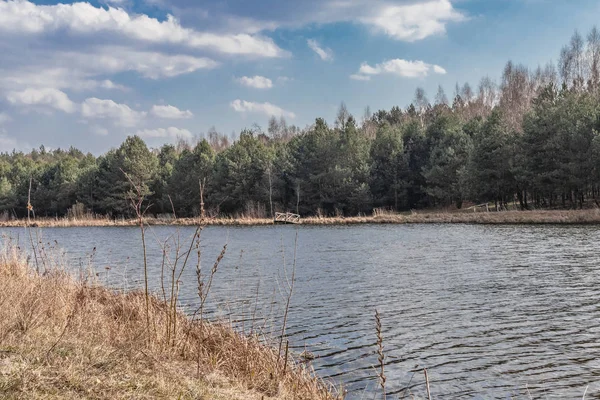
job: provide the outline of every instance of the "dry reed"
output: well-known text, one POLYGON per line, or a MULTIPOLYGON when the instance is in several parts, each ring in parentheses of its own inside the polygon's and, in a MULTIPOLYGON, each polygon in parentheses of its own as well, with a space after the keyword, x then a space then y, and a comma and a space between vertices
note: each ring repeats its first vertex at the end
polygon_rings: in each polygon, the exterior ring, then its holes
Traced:
POLYGON ((384 349, 383 344, 382 327, 380 315, 376 309, 375 312, 376 329, 377 339, 377 344, 378 350, 377 350, 379 366, 378 376, 380 385, 382 390, 383 398, 385 400, 386 398, 386 388, 385 390, 386 379, 384 367, 385 361, 384 349))
POLYGON ((31 267, 22 251, 16 247, 7 245, 0 254, 0 398, 15 399, 138 399, 161 398, 196 399, 331 399, 336 398, 325 384, 308 369, 296 363, 290 364, 282 374, 280 367, 280 358, 276 350, 265 346, 255 337, 247 337, 237 333, 229 326, 211 323, 200 323, 180 314, 173 336, 177 338, 172 347, 165 346, 170 305, 154 296, 149 296, 149 316, 157 331, 148 334, 146 317, 146 295, 141 292, 120 293, 84 280, 75 280, 62 265, 49 265, 45 273, 39 274, 31 267))
MULTIPOLYGON (((302 218, 301 223, 305 225, 343 225, 366 224, 421 224, 425 223, 448 224, 592 224, 600 224, 600 209, 588 209, 586 210, 543 210, 521 211, 482 212, 454 211, 427 211, 404 213, 376 210, 371 216, 342 217, 308 217, 302 218)), ((31 222, 30 226, 45 227, 68 227, 79 226, 83 227, 102 226, 139 226, 139 219, 111 219, 106 217, 66 218, 38 218, 31 222)), ((252 226, 273 225, 273 218, 257 218, 241 215, 234 217, 222 216, 203 219, 203 224, 209 226, 252 226)), ((157 218, 145 217, 145 225, 197 226, 198 218, 157 218)), ((0 221, 0 227, 23 227, 28 226, 27 220, 17 220, 0 221)))

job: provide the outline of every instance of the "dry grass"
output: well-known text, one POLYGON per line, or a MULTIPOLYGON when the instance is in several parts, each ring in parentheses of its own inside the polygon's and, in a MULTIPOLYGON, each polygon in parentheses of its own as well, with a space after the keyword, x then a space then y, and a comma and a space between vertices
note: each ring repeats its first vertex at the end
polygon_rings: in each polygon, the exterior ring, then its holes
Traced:
POLYGON ((547 210, 525 211, 477 212, 456 211, 452 212, 417 212, 405 213, 379 212, 373 216, 321 218, 304 218, 301 223, 311 225, 329 225, 374 224, 421 224, 425 223, 448 224, 600 224, 600 210, 596 209, 586 210, 547 210))
MULTIPOLYGON (((139 222, 138 218, 132 219, 88 218, 36 218, 31 225, 35 227, 92 227, 115 226, 139 226, 139 222)), ((207 218, 203 220, 203 224, 208 225, 216 225, 233 226, 238 225, 245 226, 272 225, 274 220, 269 218, 231 217, 219 217, 217 218, 207 218)), ((162 225, 183 226, 195 226, 199 223, 197 218, 179 218, 175 219, 163 218, 154 218, 144 217, 144 224, 149 225, 158 226, 162 225)), ((14 220, 0 221, 0 227, 27 227, 27 220, 16 219, 14 220)))
POLYGON ((175 344, 165 339, 168 305, 152 296, 150 304, 151 331, 146 330, 146 306, 143 292, 119 293, 85 280, 76 280, 59 266, 51 266, 42 274, 35 273, 19 249, 8 246, 0 255, 0 399, 148 399, 152 398, 181 399, 337 399, 325 384, 309 370, 291 361, 286 371, 282 370, 283 361, 274 350, 261 344, 257 338, 243 336, 224 325, 195 322, 181 314, 175 344))
POLYGON ((412 213, 408 215, 402 215, 375 217, 373 222, 382 223, 456 223, 479 224, 587 224, 600 224, 600 210, 596 209, 591 209, 587 210, 547 210, 525 211, 478 212, 456 212, 434 213, 412 213))
MULTIPOLYGON (((476 212, 464 210, 440 211, 422 211, 406 213, 396 213, 391 211, 376 209, 372 215, 368 216, 346 217, 305 217, 300 222, 305 225, 340 225, 363 224, 399 224, 432 223, 496 224, 600 224, 600 209, 568 210, 503 211, 497 212, 476 212)), ((138 219, 122 219, 94 218, 77 219, 69 218, 37 218, 32 225, 40 227, 63 227, 122 226, 138 226, 138 219)), ((273 220, 269 218, 255 218, 242 216, 234 218, 225 217, 209 218, 204 220, 205 225, 224 226, 254 226, 273 225, 273 220)), ((193 218, 163 219, 145 218, 145 224, 153 225, 196 226, 199 220, 193 218)), ((9 220, 0 222, 0 227, 22 227, 27 226, 27 220, 9 220)))

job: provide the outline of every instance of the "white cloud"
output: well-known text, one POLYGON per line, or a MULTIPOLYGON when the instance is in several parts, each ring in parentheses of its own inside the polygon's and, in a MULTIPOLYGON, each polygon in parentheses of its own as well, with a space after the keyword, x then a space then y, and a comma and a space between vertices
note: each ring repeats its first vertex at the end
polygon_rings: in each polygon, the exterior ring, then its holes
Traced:
POLYGON ((175 44, 195 49, 206 49, 227 54, 247 55, 261 57, 280 57, 288 54, 274 43, 272 39, 258 35, 242 34, 220 34, 209 32, 201 32, 188 28, 184 28, 175 17, 169 14, 164 22, 144 14, 130 14, 123 9, 110 7, 106 8, 96 7, 88 3, 78 2, 70 4, 38 5, 26 0, 0 0, 0 31, 12 34, 47 35, 53 33, 83 35, 94 35, 98 38, 108 38, 111 34, 122 38, 156 44, 175 44))
POLYGON ((138 51, 123 47, 97 47, 90 52, 60 52, 42 51, 38 53, 23 52, 23 61, 14 65, 10 65, 6 68, 0 68, 0 87, 16 90, 28 87, 67 89, 79 91, 85 91, 101 89, 112 90, 129 90, 126 86, 114 82, 108 79, 97 79, 101 76, 131 71, 136 72, 145 77, 152 79, 167 78, 193 72, 200 69, 207 69, 216 67, 218 63, 208 58, 183 55, 169 55, 156 52, 138 51))
POLYGON ((250 102, 244 100, 236 99, 230 103, 231 108, 240 113, 260 113, 269 116, 282 117, 295 118, 295 114, 293 112, 287 111, 273 104, 267 102, 263 103, 250 102))
POLYGON ((258 76, 249 77, 245 76, 236 79, 236 81, 245 86, 260 89, 268 89, 273 87, 273 84, 271 80, 265 77, 256 75, 258 76))
POLYGON ((188 110, 183 111, 174 106, 168 105, 161 106, 157 105, 154 105, 151 110, 150 113, 155 116, 159 118, 168 119, 184 119, 193 117, 193 113, 188 110))
POLYGON ((290 13, 288 2, 273 0, 262 0, 269 5, 262 8, 256 7, 256 12, 251 8, 245 8, 243 15, 224 14, 219 2, 203 2, 201 11, 190 0, 146 0, 161 3, 167 9, 172 10, 183 18, 194 20, 194 15, 204 24, 210 24, 230 32, 256 33, 274 30, 278 28, 299 28, 307 25, 345 22, 360 24, 371 28, 374 32, 384 34, 394 39, 411 42, 435 35, 445 34, 447 23, 466 21, 467 17, 460 11, 454 8, 454 4, 459 0, 301 0, 294 3, 294 12, 290 13), (264 12, 264 8, 268 8, 268 12, 264 12))
POLYGON ((71 58, 79 68, 86 68, 97 73, 117 73, 127 71, 134 71, 145 77, 153 79, 157 79, 165 77, 172 77, 193 72, 200 69, 210 69, 216 67, 218 63, 208 58, 183 55, 169 55, 157 52, 135 51, 125 48, 119 48, 111 47, 103 49, 99 53, 83 56, 75 52, 71 58))
POLYGON ((447 72, 443 68, 437 65, 428 64, 419 60, 415 61, 411 61, 400 59, 394 59, 372 66, 364 62, 359 69, 359 73, 351 76, 352 79, 361 80, 369 80, 371 75, 390 74, 408 78, 422 78, 427 76, 432 71, 438 74, 444 74, 447 72))
POLYGON ((28 88, 22 91, 12 91, 8 93, 6 97, 9 103, 20 106, 31 106, 56 109, 68 113, 73 113, 77 107, 64 92, 54 88, 28 88))
MULTIPOLYGON (((7 96, 8 102, 14 105, 31 107, 45 111, 49 108, 71 113, 79 110, 84 120, 93 120, 104 119, 118 126, 131 127, 138 125, 147 117, 148 112, 134 110, 125 104, 120 104, 110 99, 88 98, 79 105, 71 101, 65 93, 59 90, 51 88, 37 89, 29 88, 20 92, 9 92, 7 96)), ((150 110, 150 114, 158 118, 167 119, 185 119, 193 117, 193 113, 188 110, 182 110, 172 105, 154 105, 150 110)), ((109 132, 103 127, 93 126, 90 132, 103 136, 109 132)), ((0 124, 10 119, 6 113, 0 113, 0 124)))
POLYGON ((394 39, 411 42, 423 39, 429 36, 443 34, 446 32, 446 22, 462 22, 467 18, 462 14, 455 10, 450 0, 429 0, 427 1, 410 4, 398 5, 387 4, 375 9, 375 13, 360 18, 360 21, 375 28, 375 29, 383 32, 394 39))
POLYGON ((362 81, 368 81, 371 79, 370 76, 367 75, 353 74, 351 76, 350 74, 350 79, 362 81))
POLYGON ((135 134, 143 138, 178 138, 191 139, 193 136, 189 130, 185 129, 181 129, 174 127, 167 128, 147 129, 137 131, 135 134))
POLYGON ((121 86, 113 83, 114 87, 109 87, 111 81, 100 81, 87 78, 90 76, 78 70, 70 70, 67 68, 53 68, 42 64, 23 67, 15 66, 12 68, 0 69, 0 88, 12 90, 20 90, 25 87, 44 88, 51 87, 57 89, 92 90, 100 88, 109 89, 116 89, 121 86))
POLYGON ((95 98, 88 98, 81 104, 81 113, 84 118, 89 119, 107 119, 112 121, 117 125, 128 127, 135 126, 146 116, 146 112, 141 112, 133 110, 128 105, 116 103, 112 100, 106 100, 95 98))
POLYGON ((435 73, 444 75, 448 72, 445 69, 437 65, 434 65, 433 68, 433 70, 435 73))
POLYGON ((333 53, 331 49, 327 48, 322 48, 318 42, 316 40, 312 39, 308 39, 307 42, 308 46, 324 61, 333 61, 333 53))
POLYGON ((115 83, 112 81, 107 79, 102 81, 98 82, 100 88, 104 89, 113 90, 118 90, 125 91, 129 90, 129 88, 123 85, 115 83))

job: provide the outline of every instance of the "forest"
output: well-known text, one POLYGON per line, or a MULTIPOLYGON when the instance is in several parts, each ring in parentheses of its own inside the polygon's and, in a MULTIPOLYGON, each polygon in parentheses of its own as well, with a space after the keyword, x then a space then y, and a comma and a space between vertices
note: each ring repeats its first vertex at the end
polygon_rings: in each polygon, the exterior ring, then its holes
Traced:
POLYGON ((214 131, 192 144, 181 139, 176 145, 166 144, 159 148, 150 148, 137 136, 128 137, 120 147, 98 157, 75 149, 47 151, 43 146, 28 153, 14 152, 0 154, 0 211, 4 218, 21 218, 28 215, 28 198, 36 215, 50 217, 93 215, 127 217, 133 214, 130 199, 136 187, 143 194, 148 214, 188 217, 199 215, 201 192, 206 213, 212 215, 269 217, 276 211, 296 212, 302 215, 349 216, 369 213, 376 208, 395 210, 453 207, 460 208, 469 203, 491 203, 499 210, 510 206, 522 209, 596 207, 600 192, 600 32, 595 28, 585 37, 576 32, 561 51, 557 62, 531 69, 512 62, 507 62, 498 84, 487 76, 475 87, 457 84, 450 100, 441 85, 431 103, 423 89, 417 88, 413 102, 408 107, 372 112, 367 107, 360 121, 349 113, 342 102, 333 125, 320 118, 304 129, 288 125, 284 119, 271 118, 265 132, 257 125, 241 132, 235 141, 214 131))

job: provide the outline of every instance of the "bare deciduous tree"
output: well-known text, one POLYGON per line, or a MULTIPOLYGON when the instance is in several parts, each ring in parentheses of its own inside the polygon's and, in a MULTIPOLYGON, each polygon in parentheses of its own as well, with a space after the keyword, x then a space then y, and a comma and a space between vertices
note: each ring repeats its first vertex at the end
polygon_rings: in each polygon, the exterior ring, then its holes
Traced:
POLYGON ((341 130, 345 130, 347 122, 350 116, 350 115, 344 102, 342 102, 338 110, 335 122, 335 128, 341 130))
POLYGON ((218 132, 214 126, 209 129, 208 136, 208 141, 213 150, 217 152, 221 151, 229 147, 230 143, 229 138, 225 135, 218 132))
POLYGON ((532 87, 529 70, 523 65, 515 65, 510 60, 506 65, 502 77, 502 81, 500 87, 500 94, 499 105, 504 112, 507 123, 512 130, 519 131, 522 129, 521 125, 524 115, 529 109, 534 94, 532 87))
POLYGON ((584 46, 584 41, 582 37, 576 30, 571 38, 570 45, 570 49, 572 57, 572 69, 573 83, 574 87, 578 90, 582 90, 585 84, 586 78, 584 46))
POLYGON ((427 97, 424 88, 418 87, 415 92, 414 104, 420 119, 421 126, 424 126, 424 115, 427 110, 430 106, 429 101, 427 97))
POLYGON ((478 115, 485 116, 489 114, 497 102, 497 87, 494 81, 488 76, 482 78, 479 84, 478 89, 478 93, 476 102, 478 103, 478 115))
POLYGON ((448 99, 442 86, 438 84, 438 90, 435 99, 435 104, 438 105, 442 105, 449 106, 448 99))
POLYGON ((474 96, 473 91, 469 83, 467 81, 463 86, 460 93, 462 98, 465 103, 470 103, 473 99, 474 96))
POLYGON ((377 129, 377 125, 375 121, 373 121, 373 116, 369 106, 367 106, 364 111, 363 117, 361 123, 361 128, 365 136, 371 139, 374 139, 376 134, 377 129))
POLYGON ((559 62, 559 71, 562 84, 568 87, 572 81, 572 66, 573 62, 572 59, 572 55, 569 46, 563 46, 560 53, 559 62))
POLYGON ((595 25, 588 35, 587 40, 587 58, 589 61, 589 81, 588 85, 592 91, 597 90, 600 83, 600 32, 595 25))

